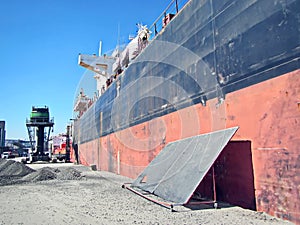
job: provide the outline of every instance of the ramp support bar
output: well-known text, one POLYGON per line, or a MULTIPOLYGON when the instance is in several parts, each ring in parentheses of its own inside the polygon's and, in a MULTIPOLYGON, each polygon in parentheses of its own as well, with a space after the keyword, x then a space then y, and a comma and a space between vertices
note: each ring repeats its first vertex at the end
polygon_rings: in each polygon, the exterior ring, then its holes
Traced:
MULTIPOLYGON (((160 201, 159 201, 144 194, 130 187, 131 183, 124 183, 122 186, 122 188, 126 189, 152 202, 161 206, 169 209, 173 212, 175 212, 174 207, 179 206, 197 205, 204 204, 214 204, 214 208, 218 209, 217 208, 218 206, 216 198, 216 189, 214 165, 212 166, 212 170, 213 194, 213 200, 209 201, 190 201, 187 203, 171 203, 160 201)), ((148 194, 151 195, 151 193, 148 194)))
MULTIPOLYGON (((171 211, 175 211, 173 209, 175 205, 173 204, 172 204, 165 202, 159 201, 145 195, 138 191, 134 189, 127 185, 131 185, 131 183, 124 183, 122 186, 122 188, 124 188, 144 198, 154 203, 169 209, 171 209, 171 211)), ((182 205, 181 203, 180 205, 182 205)))

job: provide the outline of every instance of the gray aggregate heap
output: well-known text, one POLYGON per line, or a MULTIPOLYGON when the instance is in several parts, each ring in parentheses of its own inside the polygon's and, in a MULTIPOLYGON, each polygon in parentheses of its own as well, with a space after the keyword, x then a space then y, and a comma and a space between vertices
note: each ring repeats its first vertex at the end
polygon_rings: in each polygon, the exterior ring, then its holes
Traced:
POLYGON ((25 176, 30 173, 31 173, 36 170, 34 170, 27 166, 22 163, 11 160, 0 159, 0 176, 8 176, 21 177, 25 176))
POLYGON ((33 172, 22 178, 22 180, 30 182, 41 181, 58 179, 56 180, 78 180, 82 178, 80 172, 73 168, 59 168, 61 169, 55 168, 46 167, 42 168, 37 170, 38 171, 33 172))
POLYGON ((64 167, 58 168, 44 167, 40 169, 35 170, 27 166, 22 163, 18 162, 12 160, 0 159, 0 186, 7 185, 22 183, 27 182, 34 182, 52 180, 80 180, 82 177, 80 172, 73 168, 69 167, 63 168, 64 167))

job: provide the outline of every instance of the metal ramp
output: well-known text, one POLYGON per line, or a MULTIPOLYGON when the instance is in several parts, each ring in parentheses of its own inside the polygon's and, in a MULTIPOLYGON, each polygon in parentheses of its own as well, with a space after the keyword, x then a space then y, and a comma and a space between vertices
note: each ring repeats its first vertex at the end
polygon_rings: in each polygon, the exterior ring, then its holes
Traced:
MULTIPOLYGON (((194 192, 210 169, 211 167, 214 174, 214 170, 212 166, 219 155, 237 130, 239 128, 237 127, 221 130, 184 139, 175 142, 169 143, 145 169, 132 184, 124 184, 123 187, 139 195, 163 206, 173 208, 173 207, 187 204, 193 195, 194 192), (152 194, 166 200, 167 202, 158 201, 153 198, 147 197, 152 194)), ((214 199, 208 202, 215 203, 216 201, 216 193, 213 174, 214 199)), ((208 203, 207 201, 203 203, 208 203)))

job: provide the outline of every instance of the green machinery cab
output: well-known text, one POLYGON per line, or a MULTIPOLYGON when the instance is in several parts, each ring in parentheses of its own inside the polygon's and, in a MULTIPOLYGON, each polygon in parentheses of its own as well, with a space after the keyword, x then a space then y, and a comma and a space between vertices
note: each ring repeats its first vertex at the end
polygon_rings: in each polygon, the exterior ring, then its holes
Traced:
POLYGON ((30 122, 49 122, 49 111, 48 107, 40 108, 36 107, 32 107, 32 110, 30 114, 30 122))

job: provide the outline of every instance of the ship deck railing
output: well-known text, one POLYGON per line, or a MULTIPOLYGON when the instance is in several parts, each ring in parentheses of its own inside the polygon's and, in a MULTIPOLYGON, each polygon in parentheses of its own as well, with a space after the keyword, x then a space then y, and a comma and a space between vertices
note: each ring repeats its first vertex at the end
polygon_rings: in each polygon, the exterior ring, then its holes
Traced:
MULTIPOLYGON (((168 15, 176 16, 180 11, 186 4, 186 3, 190 1, 191 0, 172 0, 163 12, 153 23, 149 28, 152 33, 151 34, 150 39, 153 39, 158 33, 164 29, 168 22, 166 23, 162 22, 165 20, 163 19, 167 19, 168 15)), ((171 17, 170 21, 172 19, 171 17)))

